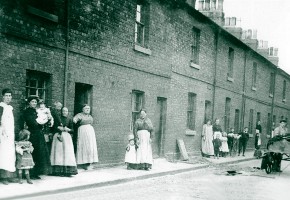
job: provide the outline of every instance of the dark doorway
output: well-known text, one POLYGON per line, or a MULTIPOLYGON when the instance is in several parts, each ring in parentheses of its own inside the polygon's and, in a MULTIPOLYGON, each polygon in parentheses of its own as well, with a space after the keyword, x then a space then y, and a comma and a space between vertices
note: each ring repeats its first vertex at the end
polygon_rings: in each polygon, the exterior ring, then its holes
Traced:
POLYGON ((241 132, 240 131, 240 125, 239 127, 240 123, 240 111, 241 110, 237 109, 236 108, 235 113, 234 128, 234 132, 237 133, 241 132))
POLYGON ((167 103, 167 99, 165 98, 158 97, 157 100, 157 105, 155 125, 155 135, 153 141, 152 140, 153 156, 156 157, 163 156, 164 154, 164 149, 165 133, 166 121, 167 103))
POLYGON ((82 112, 82 107, 84 104, 88 104, 91 108, 91 112, 92 110, 92 85, 85 84, 81 83, 76 83, 75 86, 75 95, 74 110, 74 114, 76 114, 82 112))

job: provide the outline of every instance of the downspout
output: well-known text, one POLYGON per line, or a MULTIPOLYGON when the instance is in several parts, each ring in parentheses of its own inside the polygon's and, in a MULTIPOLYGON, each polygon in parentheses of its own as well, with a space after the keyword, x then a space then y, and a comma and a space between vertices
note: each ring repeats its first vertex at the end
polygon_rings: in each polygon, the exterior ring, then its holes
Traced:
MULTIPOLYGON (((271 128, 272 130, 273 118, 274 112, 274 108, 275 102, 274 104, 275 100, 274 102, 275 98, 275 94, 276 80, 277 68, 276 66, 274 70, 273 85, 273 94, 271 106, 271 128)), ((270 83, 271 85, 271 82, 270 83)))
POLYGON ((244 53, 244 65, 243 82, 243 86, 242 99, 242 103, 241 120, 240 127, 238 131, 239 131, 243 130, 244 126, 245 112, 246 96, 246 74, 247 58, 248 51, 247 49, 244 53))
POLYGON ((66 2, 66 28, 65 45, 65 58, 64 75, 64 84, 63 88, 64 92, 63 101, 63 105, 66 106, 68 89, 68 83, 67 85, 68 79, 68 65, 69 59, 68 61, 69 51, 69 13, 69 5, 70 1, 68 0, 66 2))
POLYGON ((214 72, 213 89, 212 106, 212 122, 213 122, 215 114, 215 104, 216 88, 216 81, 217 77, 216 79, 217 73, 217 64, 218 48, 218 43, 220 30, 219 29, 216 33, 215 31, 215 46, 214 51, 215 49, 214 62, 214 72))

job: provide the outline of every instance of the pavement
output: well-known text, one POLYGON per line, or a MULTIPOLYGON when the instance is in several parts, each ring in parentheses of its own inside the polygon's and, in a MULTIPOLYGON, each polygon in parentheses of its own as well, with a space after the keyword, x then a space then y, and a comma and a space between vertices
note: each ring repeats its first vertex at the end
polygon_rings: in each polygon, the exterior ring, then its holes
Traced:
POLYGON ((80 169, 78 175, 71 177, 41 176, 42 180, 33 180, 33 184, 29 184, 24 180, 24 184, 15 183, 11 183, 8 185, 4 185, 0 183, 0 199, 18 199, 27 198, 40 195, 45 195, 79 190, 118 184, 131 181, 144 179, 168 175, 173 175, 179 173, 201 169, 208 167, 211 165, 225 165, 256 159, 253 156, 253 151, 249 151, 245 153, 245 157, 242 156, 228 157, 216 159, 212 158, 192 157, 187 161, 173 160, 175 161, 169 161, 164 158, 160 158, 154 159, 153 167, 151 171, 137 170, 127 170, 125 165, 111 167, 109 168, 93 168, 85 171, 85 170, 80 169))

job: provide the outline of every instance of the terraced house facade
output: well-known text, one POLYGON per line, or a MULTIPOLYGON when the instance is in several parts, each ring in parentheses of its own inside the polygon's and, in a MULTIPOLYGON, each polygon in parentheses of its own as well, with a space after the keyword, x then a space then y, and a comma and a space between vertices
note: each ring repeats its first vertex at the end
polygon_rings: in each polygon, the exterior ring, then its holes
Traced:
MULTIPOLYGON (((13 89, 13 100, 17 129, 21 127, 21 112, 25 106, 25 100, 29 94, 37 94, 50 105, 57 100, 63 102, 69 109, 72 115, 80 111, 80 104, 87 103, 91 105, 99 152, 100 165, 122 163, 124 158, 124 150, 127 143, 127 136, 132 130, 138 111, 142 107, 146 107, 155 127, 155 135, 153 147, 155 157, 168 157, 178 154, 176 139, 183 139, 188 153, 200 154, 202 124, 208 118, 220 118, 225 132, 232 126, 237 132, 247 125, 254 134, 256 120, 261 120, 263 129, 263 144, 267 140, 266 136, 271 130, 272 122, 278 122, 280 118, 288 119, 290 108, 290 76, 274 64, 266 57, 218 24, 205 14, 195 9, 195 1, 157 0, 29 0, 2 0, 0 4, 0 60, 1 74, 0 82, 1 88, 8 87, 13 89)), ((249 142, 250 148, 255 145, 252 137, 249 142)))

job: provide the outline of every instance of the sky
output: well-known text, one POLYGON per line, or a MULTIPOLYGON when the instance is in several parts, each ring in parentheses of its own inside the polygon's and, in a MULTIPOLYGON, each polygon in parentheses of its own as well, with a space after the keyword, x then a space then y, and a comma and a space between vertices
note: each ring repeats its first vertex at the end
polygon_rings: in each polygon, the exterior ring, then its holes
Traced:
POLYGON ((257 40, 263 40, 268 41, 269 47, 273 46, 279 48, 278 52, 279 62, 278 66, 289 74, 290 74, 290 0, 224 0, 224 9, 225 17, 237 17, 237 20, 242 20, 236 24, 244 29, 257 29, 257 40))

